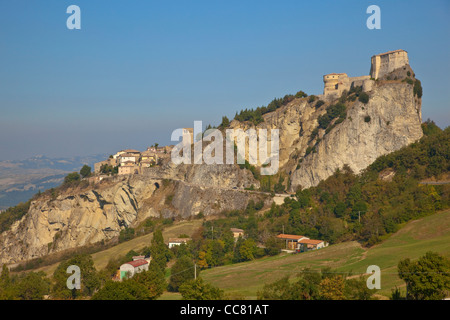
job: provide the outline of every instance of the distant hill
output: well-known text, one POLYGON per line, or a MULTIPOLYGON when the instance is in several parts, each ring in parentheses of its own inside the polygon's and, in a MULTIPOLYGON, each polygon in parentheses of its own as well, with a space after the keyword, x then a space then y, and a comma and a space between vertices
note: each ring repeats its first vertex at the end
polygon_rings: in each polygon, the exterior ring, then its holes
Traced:
POLYGON ((70 172, 79 171, 81 167, 85 164, 93 167, 94 163, 102 160, 106 158, 107 154, 101 154, 83 157, 63 158, 50 158, 43 156, 37 156, 23 160, 0 161, 0 210, 4 210, 21 202, 25 202, 30 199, 33 195, 39 191, 43 191, 60 185, 65 175, 70 172))

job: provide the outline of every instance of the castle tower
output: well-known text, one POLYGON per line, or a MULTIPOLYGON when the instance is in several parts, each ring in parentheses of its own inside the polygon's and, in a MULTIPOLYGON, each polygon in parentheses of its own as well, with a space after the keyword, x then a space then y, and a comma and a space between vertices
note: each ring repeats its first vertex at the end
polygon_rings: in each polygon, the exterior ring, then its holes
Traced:
POLYGON ((408 55, 406 51, 401 49, 387 52, 372 56, 371 61, 371 69, 370 74, 372 78, 377 79, 381 78, 385 75, 397 69, 409 64, 408 55))
POLYGON ((340 95, 341 94, 343 90, 347 89, 348 91, 349 83, 349 82, 347 74, 343 73, 331 73, 323 76, 324 86, 324 95, 326 96, 332 94, 340 95))

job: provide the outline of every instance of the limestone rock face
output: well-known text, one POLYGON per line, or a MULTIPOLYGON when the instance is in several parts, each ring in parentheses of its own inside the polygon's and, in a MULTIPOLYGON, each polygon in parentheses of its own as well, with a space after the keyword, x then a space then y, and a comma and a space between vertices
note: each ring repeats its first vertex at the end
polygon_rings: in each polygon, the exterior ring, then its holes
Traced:
POLYGON ((44 198, 33 201, 27 214, 7 231, 0 235, 0 263, 14 263, 44 256, 48 254, 109 240, 118 236, 124 227, 135 227, 149 217, 170 217, 177 216, 188 217, 202 212, 206 215, 219 213, 224 210, 245 209, 249 199, 262 200, 264 196, 234 189, 235 184, 240 187, 253 184, 259 186, 250 173, 235 166, 214 168, 214 166, 200 166, 196 169, 187 167, 167 168, 156 173, 163 178, 153 178, 148 175, 119 176, 102 181, 93 187, 82 190, 67 190, 55 199, 44 198), (189 177, 184 181, 176 178, 175 172, 189 177), (166 201, 170 195, 172 201, 166 201))
POLYGON ((356 174, 364 169, 379 157, 397 150, 420 139, 423 134, 421 127, 421 101, 414 96, 412 86, 405 83, 392 83, 379 86, 370 93, 370 101, 366 104, 356 101, 347 112, 347 119, 327 134, 323 138, 317 145, 315 153, 310 153, 301 163, 299 169, 294 171, 291 178, 291 188, 294 189, 299 186, 305 188, 317 185, 321 180, 325 179, 334 173, 337 169, 341 169, 346 163, 356 174))
MULTIPOLYGON (((317 185, 321 181, 332 175, 337 169, 341 169, 346 164, 357 174, 369 165, 378 157, 397 150, 420 139, 423 134, 421 127, 421 100, 414 95, 413 85, 397 80, 395 81, 380 81, 374 84, 369 92, 369 102, 365 104, 357 100, 352 102, 347 101, 347 116, 345 120, 334 127, 331 131, 327 132, 323 129, 318 128, 318 120, 320 116, 325 114, 327 107, 338 102, 337 99, 327 102, 318 108, 314 107, 319 99, 325 99, 322 95, 312 102, 308 102, 308 98, 297 99, 271 113, 263 115, 265 121, 257 125, 256 129, 279 129, 280 149, 280 171, 284 172, 290 179, 289 191, 294 191, 299 187, 306 188, 317 185)), ((232 120, 231 127, 246 130, 252 126, 248 124, 232 120)))

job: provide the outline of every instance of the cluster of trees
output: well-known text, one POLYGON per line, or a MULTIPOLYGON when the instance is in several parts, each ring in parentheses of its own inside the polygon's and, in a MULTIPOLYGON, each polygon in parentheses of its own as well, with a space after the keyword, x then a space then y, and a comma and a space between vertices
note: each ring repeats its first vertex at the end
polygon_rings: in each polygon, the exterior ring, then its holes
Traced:
POLYGON ((327 110, 326 114, 323 115, 318 117, 319 128, 326 129, 332 121, 336 118, 338 118, 338 120, 334 123, 337 124, 345 120, 347 113, 345 104, 341 103, 338 103, 333 105, 328 106, 326 110, 327 110))
POLYGON ((50 291, 50 280, 46 276, 44 272, 31 272, 24 274, 11 276, 6 265, 3 265, 0 277, 0 300, 42 300, 50 291))
POLYGON ((265 284, 262 290, 257 293, 258 300, 370 300, 375 292, 367 288, 366 281, 363 277, 348 279, 346 274, 338 274, 333 272, 329 269, 324 269, 321 271, 314 271, 310 269, 303 269, 295 279, 291 279, 287 276, 269 284, 265 284))
POLYGON ((87 165, 84 165, 81 169, 79 173, 77 172, 73 172, 68 174, 64 179, 63 186, 75 185, 77 184, 83 179, 87 177, 91 176, 91 167, 87 165))
POLYGON ((0 233, 1 233, 9 229, 14 222, 21 219, 28 211, 30 207, 31 201, 30 199, 29 201, 28 201, 24 203, 20 203, 17 205, 13 207, 8 208, 7 210, 0 215, 0 233))
MULTIPOLYGON (((450 295, 450 259, 430 251, 416 261, 411 261, 409 258, 402 260, 398 263, 398 274, 401 279, 405 281, 406 285, 406 296, 403 298, 410 300, 441 300, 450 295)), ((402 299, 403 297, 399 294, 399 290, 394 290, 392 299, 402 299)))
POLYGON ((276 98, 270 102, 267 106, 258 107, 255 109, 246 109, 241 111, 235 115, 234 119, 241 122, 247 121, 252 122, 255 126, 265 120, 261 116, 267 113, 272 112, 283 106, 287 104, 296 98, 301 98, 309 96, 301 90, 294 95, 290 94, 285 95, 283 98, 276 98))
POLYGON ((113 166, 107 164, 103 164, 100 168, 100 173, 105 174, 111 175, 118 174, 118 166, 113 167, 113 166))

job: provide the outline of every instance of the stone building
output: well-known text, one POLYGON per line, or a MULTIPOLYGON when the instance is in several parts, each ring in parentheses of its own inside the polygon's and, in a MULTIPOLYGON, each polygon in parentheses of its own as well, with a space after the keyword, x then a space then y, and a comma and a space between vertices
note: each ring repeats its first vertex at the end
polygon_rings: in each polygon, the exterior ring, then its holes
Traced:
POLYGON ((401 49, 387 52, 372 56, 371 61, 371 69, 370 74, 373 79, 379 79, 393 71, 406 65, 409 65, 408 55, 406 51, 401 49))
POLYGON ((370 75, 355 77, 350 77, 345 73, 331 73, 323 76, 324 86, 324 98, 339 98, 344 90, 349 90, 354 87, 361 86, 364 92, 372 90, 374 84, 374 80, 380 79, 395 70, 409 65, 408 56, 406 50, 395 50, 372 56, 371 61, 371 66, 370 75))

